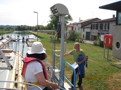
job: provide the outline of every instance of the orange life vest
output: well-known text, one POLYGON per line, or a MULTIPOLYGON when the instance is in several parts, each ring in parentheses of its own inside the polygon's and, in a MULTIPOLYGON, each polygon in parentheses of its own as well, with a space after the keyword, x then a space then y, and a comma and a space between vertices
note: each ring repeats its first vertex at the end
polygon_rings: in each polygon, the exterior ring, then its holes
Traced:
POLYGON ((40 62, 41 66, 42 64, 44 76, 47 81, 48 79, 47 72, 45 67, 41 60, 38 59, 33 57, 25 57, 23 60, 24 63, 23 66, 21 75, 25 78, 25 76, 26 68, 29 62, 36 61, 40 62))

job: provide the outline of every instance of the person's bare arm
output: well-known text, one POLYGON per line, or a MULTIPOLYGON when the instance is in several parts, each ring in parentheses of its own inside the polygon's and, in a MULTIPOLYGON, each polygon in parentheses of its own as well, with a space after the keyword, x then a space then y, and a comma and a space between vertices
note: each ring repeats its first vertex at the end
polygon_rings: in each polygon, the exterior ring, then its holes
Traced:
POLYGON ((50 86, 54 89, 59 89, 59 86, 56 84, 49 81, 45 79, 43 72, 40 72, 36 74, 35 75, 40 85, 44 86, 45 87, 49 87, 50 86))
MULTIPOLYGON (((70 55, 70 53, 66 53, 66 54, 63 55, 66 56, 70 55)), ((60 57, 60 55, 56 56, 59 57, 60 57)))
POLYGON ((78 65, 83 62, 86 61, 86 56, 83 57, 85 58, 81 61, 77 62, 78 65))

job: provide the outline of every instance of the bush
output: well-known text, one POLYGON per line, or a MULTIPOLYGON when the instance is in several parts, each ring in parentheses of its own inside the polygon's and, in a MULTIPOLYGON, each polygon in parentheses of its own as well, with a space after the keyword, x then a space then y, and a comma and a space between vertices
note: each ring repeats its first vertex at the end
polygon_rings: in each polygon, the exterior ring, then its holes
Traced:
POLYGON ((93 45, 97 46, 98 44, 97 45, 97 40, 94 40, 93 45))
POLYGON ((71 30, 69 31, 69 35, 68 39, 73 41, 77 41, 75 40, 79 41, 80 37, 81 39, 81 34, 75 31, 75 30, 71 30))
POLYGON ((101 37, 98 38, 99 45, 100 47, 104 47, 103 41, 102 43, 101 41, 101 37))
POLYGON ((47 34, 53 35, 55 32, 47 32, 47 34))
POLYGON ((101 37, 99 37, 98 40, 94 40, 93 45, 97 46, 104 47, 103 41, 102 43, 101 41, 101 37))

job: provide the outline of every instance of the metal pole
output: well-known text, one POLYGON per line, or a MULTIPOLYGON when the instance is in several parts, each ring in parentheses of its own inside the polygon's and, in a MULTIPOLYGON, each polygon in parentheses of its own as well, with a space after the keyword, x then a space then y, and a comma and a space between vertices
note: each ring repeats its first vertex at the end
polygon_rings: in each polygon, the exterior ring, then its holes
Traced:
POLYGON ((108 61, 109 53, 109 47, 108 49, 107 57, 107 61, 108 61))
POLYGON ((104 47, 104 53, 103 57, 105 58, 105 44, 104 47))
POLYGON ((38 11, 37 13, 37 42, 38 40, 38 11))
POLYGON ((59 80, 59 86, 64 87, 63 80, 64 80, 63 71, 63 67, 64 53, 64 38, 65 24, 65 16, 61 16, 61 55, 60 60, 61 58, 60 62, 60 66, 58 67, 60 67, 60 71, 59 76, 60 77, 59 80))

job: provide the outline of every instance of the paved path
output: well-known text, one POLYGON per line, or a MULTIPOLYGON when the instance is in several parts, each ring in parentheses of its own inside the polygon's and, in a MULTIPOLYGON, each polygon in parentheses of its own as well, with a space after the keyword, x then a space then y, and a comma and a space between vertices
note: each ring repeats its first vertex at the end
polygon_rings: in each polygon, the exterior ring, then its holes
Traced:
POLYGON ((93 44, 93 41, 89 40, 84 40, 85 43, 88 43, 93 44))

